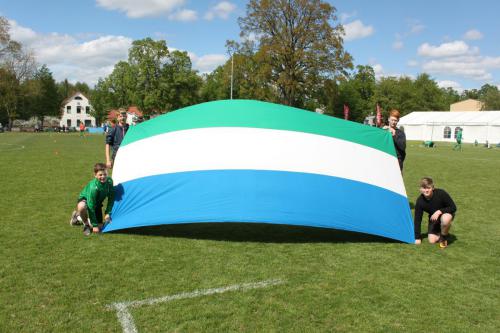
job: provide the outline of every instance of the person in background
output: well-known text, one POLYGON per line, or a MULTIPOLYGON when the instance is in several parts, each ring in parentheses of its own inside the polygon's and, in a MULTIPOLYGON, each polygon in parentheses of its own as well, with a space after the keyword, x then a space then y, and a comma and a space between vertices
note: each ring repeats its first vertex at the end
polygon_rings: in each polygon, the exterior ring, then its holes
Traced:
POLYGON ((79 126, 80 133, 80 137, 83 137, 84 135, 85 129, 85 125, 82 121, 79 126))
POLYGON ((123 109, 120 108, 116 125, 107 133, 106 138, 105 153, 106 161, 106 165, 108 168, 112 168, 116 154, 123 139, 125 135, 128 130, 129 126, 126 122, 127 118, 127 112, 123 109))
POLYGON ((445 190, 434 188, 433 178, 425 177, 420 180, 420 191, 421 195, 417 198, 415 206, 414 221, 415 243, 421 245, 421 223, 424 212, 428 213, 428 240, 430 244, 439 243, 439 247, 443 249, 448 246, 448 234, 457 209, 455 204, 451 197, 445 190))
POLYGON ((461 143, 462 139, 462 130, 463 129, 459 128, 456 135, 456 144, 454 146, 453 150, 457 150, 461 151, 462 149, 461 143))
POLYGON ((389 125, 387 128, 391 133, 396 151, 397 157, 401 172, 403 171, 403 165, 406 155, 406 138, 405 134, 402 130, 397 127, 400 117, 400 112, 397 110, 391 110, 388 119, 389 125))

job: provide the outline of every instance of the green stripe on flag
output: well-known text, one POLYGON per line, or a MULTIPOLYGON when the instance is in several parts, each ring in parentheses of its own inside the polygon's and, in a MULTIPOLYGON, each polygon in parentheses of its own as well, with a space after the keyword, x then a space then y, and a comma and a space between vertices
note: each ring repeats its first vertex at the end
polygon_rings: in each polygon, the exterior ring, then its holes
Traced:
POLYGON ((389 132, 361 124, 282 105, 252 100, 223 100, 204 103, 177 110, 155 118, 130 128, 122 143, 122 146, 153 136, 170 132, 191 129, 213 127, 244 127, 283 130, 294 131, 327 136, 356 143, 376 149, 387 153, 396 156, 392 138, 389 132))

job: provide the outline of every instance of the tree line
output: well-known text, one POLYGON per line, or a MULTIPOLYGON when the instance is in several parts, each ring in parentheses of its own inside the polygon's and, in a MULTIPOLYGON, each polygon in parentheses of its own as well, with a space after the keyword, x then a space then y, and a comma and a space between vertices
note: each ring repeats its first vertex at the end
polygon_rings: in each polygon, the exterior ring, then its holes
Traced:
POLYGON ((487 110, 500 110, 500 92, 496 86, 485 84, 479 89, 466 90, 460 93, 451 88, 441 88, 426 72, 415 77, 384 77, 377 79, 373 68, 367 65, 353 66, 353 58, 343 47, 343 26, 337 23, 336 8, 321 0, 249 0, 245 16, 239 19, 241 42, 227 41, 226 46, 229 59, 210 73, 201 74, 194 70, 188 53, 169 49, 165 41, 148 38, 134 41, 128 53, 128 59, 117 63, 109 76, 100 79, 93 88, 84 83, 55 82, 47 65, 37 66, 34 54, 10 38, 8 21, 0 16, 0 122, 11 125, 13 120, 37 117, 42 123, 46 116, 60 116, 62 102, 78 90, 91 99, 92 112, 98 123, 103 120, 110 109, 135 105, 147 115, 167 112, 202 102, 223 99, 254 99, 284 104, 313 111, 319 109, 330 116, 343 117, 343 105, 350 108, 350 120, 362 122, 366 116, 374 114, 376 104, 380 106, 384 113, 396 108, 404 115, 413 111, 447 111, 451 103, 470 98, 482 100, 487 110))

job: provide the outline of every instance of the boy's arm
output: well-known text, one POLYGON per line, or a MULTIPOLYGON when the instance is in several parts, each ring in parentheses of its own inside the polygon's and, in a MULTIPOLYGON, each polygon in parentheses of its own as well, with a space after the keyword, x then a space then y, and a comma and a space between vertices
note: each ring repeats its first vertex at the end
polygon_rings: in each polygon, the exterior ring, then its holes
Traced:
POLYGON ((108 215, 111 213, 114 203, 115 189, 114 191, 113 180, 110 178, 108 178, 109 194, 107 200, 107 206, 105 212, 106 215, 108 215))
POLYGON ((444 207, 440 209, 443 214, 446 213, 452 214, 456 212, 457 208, 454 202, 450 196, 446 191, 443 191, 443 199, 444 207))
POLYGON ((105 156, 106 158, 106 164, 108 168, 111 168, 111 158, 110 160, 111 153, 110 155, 111 146, 113 145, 115 130, 115 127, 106 134, 105 156))
POLYGON ((417 201, 415 205, 414 222, 414 227, 415 239, 417 240, 421 239, 421 223, 423 215, 423 210, 420 204, 418 198, 417 201))
POLYGON ((95 186, 92 186, 90 190, 90 194, 88 195, 87 202, 87 208, 90 221, 93 227, 97 227, 98 225, 97 218, 95 213, 97 198, 97 190, 95 186))

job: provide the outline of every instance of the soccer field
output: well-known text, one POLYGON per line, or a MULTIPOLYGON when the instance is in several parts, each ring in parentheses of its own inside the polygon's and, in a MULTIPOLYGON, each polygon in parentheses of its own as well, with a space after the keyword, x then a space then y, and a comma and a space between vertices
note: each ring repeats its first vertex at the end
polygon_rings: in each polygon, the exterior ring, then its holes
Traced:
POLYGON ((104 159, 104 137, 100 135, 81 137, 77 134, 41 133, 0 133, 0 332, 342 332, 430 331, 435 332, 500 332, 500 220, 495 212, 500 203, 500 150, 465 145, 462 152, 452 151, 450 145, 440 144, 435 148, 424 148, 413 142, 409 143, 405 165, 404 179, 409 199, 414 202, 418 194, 418 182, 421 176, 432 176, 436 184, 450 193, 459 209, 452 229, 450 246, 444 250, 425 242, 420 246, 405 244, 378 237, 335 230, 260 224, 199 224, 156 227, 84 237, 79 227, 71 227, 68 222, 80 190, 91 177, 93 164, 104 159))

